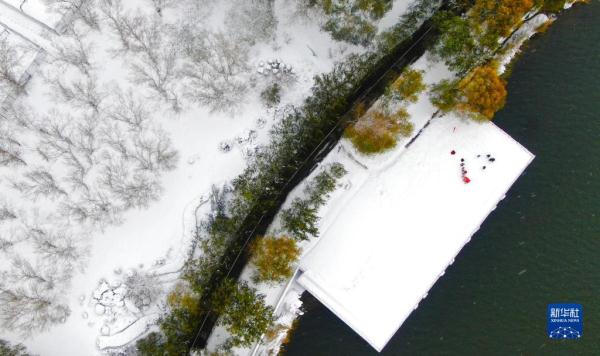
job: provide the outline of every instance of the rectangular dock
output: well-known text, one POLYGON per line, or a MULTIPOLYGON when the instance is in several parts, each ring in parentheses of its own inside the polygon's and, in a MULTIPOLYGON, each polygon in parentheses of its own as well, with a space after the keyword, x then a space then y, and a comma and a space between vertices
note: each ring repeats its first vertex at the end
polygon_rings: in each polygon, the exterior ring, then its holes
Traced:
POLYGON ((394 163, 370 173, 369 177, 326 230, 322 232, 318 242, 300 261, 300 274, 297 281, 377 350, 381 351, 454 259, 513 184, 535 157, 530 152, 492 123, 477 123, 450 115, 434 119, 394 163), (460 162, 462 157, 470 183, 464 183, 460 162))

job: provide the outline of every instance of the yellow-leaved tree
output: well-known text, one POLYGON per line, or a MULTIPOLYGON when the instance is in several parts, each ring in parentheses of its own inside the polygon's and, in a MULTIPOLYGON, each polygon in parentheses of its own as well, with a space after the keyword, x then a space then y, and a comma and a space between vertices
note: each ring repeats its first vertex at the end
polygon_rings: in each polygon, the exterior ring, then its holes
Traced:
POLYGON ((534 6, 534 0, 477 0, 474 5, 469 15, 479 22, 485 24, 487 33, 495 38, 508 36, 515 27, 520 24, 524 16, 534 6))
POLYGON ((426 86, 423 81, 423 71, 413 69, 409 67, 405 69, 402 73, 389 87, 386 92, 387 97, 400 101, 412 102, 413 103, 417 101, 418 95, 426 89, 426 86))
POLYGON ((256 267, 258 272, 255 278, 258 281, 277 282, 282 281, 290 277, 293 273, 292 264, 298 259, 300 252, 294 239, 286 236, 277 237, 271 236, 265 236, 257 239, 252 246, 252 261, 256 267))
POLYGON ((398 135, 409 136, 413 129, 413 125, 408 121, 409 115, 405 108, 401 108, 392 113, 376 110, 371 111, 363 115, 359 116, 356 122, 346 128, 345 135, 354 145, 360 152, 368 154, 377 153, 392 148, 396 145, 398 135))
POLYGON ((497 111, 498 111, 505 105, 507 93, 505 81, 499 77, 496 63, 492 63, 488 65, 477 67, 467 74, 463 79, 450 81, 446 80, 440 82, 431 90, 431 100, 434 105, 444 112, 455 111, 463 115, 479 121, 488 121, 492 119, 497 111))

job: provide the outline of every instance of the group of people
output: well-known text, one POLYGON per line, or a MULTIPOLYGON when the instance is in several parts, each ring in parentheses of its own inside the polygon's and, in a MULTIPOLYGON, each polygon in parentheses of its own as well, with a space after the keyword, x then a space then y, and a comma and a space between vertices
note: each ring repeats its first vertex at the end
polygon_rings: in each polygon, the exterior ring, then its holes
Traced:
MULTIPOLYGON (((466 184, 470 183, 471 179, 467 176, 468 171, 466 169, 465 164, 465 160, 464 158, 460 158, 460 165, 462 181, 466 184)), ((489 154, 486 154, 484 158, 490 163, 494 163, 496 159, 489 154)), ((451 154, 451 155, 455 155, 457 151, 453 150, 452 149, 451 154)), ((486 170, 488 166, 484 165, 483 164, 482 169, 482 170, 486 170)), ((481 153, 476 156, 478 158, 482 158, 482 157, 481 153)))

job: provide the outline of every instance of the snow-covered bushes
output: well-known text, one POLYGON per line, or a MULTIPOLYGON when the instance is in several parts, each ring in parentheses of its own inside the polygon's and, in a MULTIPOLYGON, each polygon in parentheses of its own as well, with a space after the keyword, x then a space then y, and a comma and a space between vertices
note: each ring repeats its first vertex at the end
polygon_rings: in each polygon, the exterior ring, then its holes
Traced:
POLYGON ((266 107, 273 107, 279 104, 281 97, 281 88, 279 84, 277 83, 273 83, 272 85, 268 86, 265 90, 261 92, 261 98, 266 107))

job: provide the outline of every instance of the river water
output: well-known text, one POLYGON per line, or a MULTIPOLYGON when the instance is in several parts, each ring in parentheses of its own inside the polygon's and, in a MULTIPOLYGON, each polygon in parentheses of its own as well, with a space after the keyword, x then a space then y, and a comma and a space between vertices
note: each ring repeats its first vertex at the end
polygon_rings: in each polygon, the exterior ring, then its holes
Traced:
MULTIPOLYGON (((600 1, 594 0, 591 4, 574 7, 561 15, 548 32, 531 40, 514 67, 508 86, 509 95, 506 107, 496 116, 495 122, 537 156, 535 160, 448 269, 382 352, 388 355, 600 355, 600 1), (574 302, 583 304, 584 324, 583 337, 578 340, 551 341, 546 334, 546 306, 554 302, 574 302)), ((311 296, 304 295, 306 314, 301 317, 284 355, 378 355, 367 343, 311 296)))

